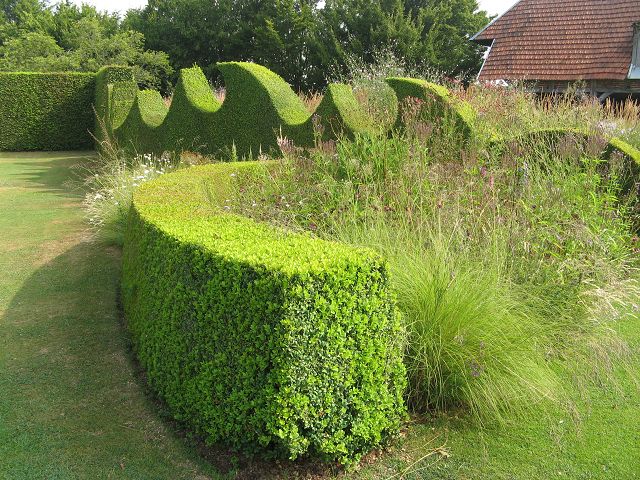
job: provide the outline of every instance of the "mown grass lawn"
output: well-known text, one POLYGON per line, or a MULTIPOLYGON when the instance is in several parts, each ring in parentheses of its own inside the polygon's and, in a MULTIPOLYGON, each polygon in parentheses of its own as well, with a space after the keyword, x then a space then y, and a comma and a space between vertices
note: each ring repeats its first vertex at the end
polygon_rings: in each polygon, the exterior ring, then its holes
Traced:
MULTIPOLYGON (((139 479, 220 478, 213 467, 161 417, 159 408, 149 397, 134 365, 117 304, 119 273, 119 251, 91 241, 84 223, 80 197, 64 184, 72 176, 71 166, 83 161, 85 154, 79 153, 0 154, 0 354, 0 479, 134 478, 139 479)), ((575 389, 575 412, 558 408, 503 427, 483 430, 471 428, 465 418, 441 418, 416 424, 388 452, 344 477, 368 479, 398 478, 409 479, 640 479, 640 393, 626 373, 619 371, 617 389, 595 383, 575 389)), ((640 343, 640 321, 631 314, 619 327, 637 350, 640 343)), ((306 476, 303 470, 286 468, 274 475, 285 478, 306 476)), ((266 478, 272 475, 253 465, 245 477, 266 478)))
POLYGON ((117 306, 117 292, 119 276, 119 253, 94 243, 86 233, 80 197, 64 186, 72 173, 69 167, 84 160, 83 153, 0 154, 0 385, 0 479, 52 479, 91 478, 180 479, 209 478, 210 469, 163 422, 141 386, 133 364, 117 306))

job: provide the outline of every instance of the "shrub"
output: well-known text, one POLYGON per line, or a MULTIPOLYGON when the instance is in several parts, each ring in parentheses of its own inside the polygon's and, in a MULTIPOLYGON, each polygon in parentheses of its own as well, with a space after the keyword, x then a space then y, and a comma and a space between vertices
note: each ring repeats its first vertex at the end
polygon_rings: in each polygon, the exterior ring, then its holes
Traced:
POLYGON ((122 80, 126 72, 106 70, 99 72, 97 100, 98 111, 118 109, 108 115, 100 114, 111 123, 105 130, 111 132, 122 147, 138 153, 187 150, 218 154, 232 152, 234 157, 245 158, 278 151, 278 137, 285 137, 297 146, 308 147, 314 145, 314 128, 318 122, 323 125, 325 139, 333 139, 343 135, 351 136, 370 131, 373 124, 360 108, 349 85, 331 84, 315 113, 316 121, 287 83, 282 78, 264 67, 251 63, 229 62, 218 64, 227 85, 225 100, 221 105, 215 98, 201 70, 197 67, 182 70, 171 105, 166 116, 158 94, 147 93, 135 95, 131 93, 131 81, 122 80), (116 77, 115 83, 107 84, 110 74, 116 77), (105 101, 105 94, 112 100, 105 101), (124 116, 123 109, 129 109, 124 116))
MULTIPOLYGON (((235 208, 247 215, 274 224, 313 230, 319 237, 375 249, 389 261, 390 280, 405 322, 408 339, 405 360, 409 377, 408 404, 419 413, 463 406, 482 421, 507 419, 546 398, 565 400, 555 362, 589 365, 624 364, 628 347, 600 312, 602 303, 613 301, 633 302, 639 288, 628 278, 635 271, 633 230, 629 214, 637 203, 632 191, 625 190, 626 166, 586 155, 591 145, 574 148, 574 137, 562 148, 563 138, 557 138, 557 152, 545 145, 526 144, 517 151, 485 157, 485 148, 471 143, 467 155, 452 157, 426 146, 431 141, 406 130, 388 136, 369 136, 339 141, 333 149, 319 148, 308 156, 292 155, 273 165, 266 176, 241 176, 235 208)), ((606 140, 592 144, 596 153, 602 154, 606 140)), ((582 368, 574 377, 589 376, 591 369, 582 368)))
POLYGON ((160 129, 167 114, 168 110, 159 92, 152 90, 138 91, 132 107, 124 122, 114 133, 120 144, 124 149, 146 153, 150 152, 155 153, 161 152, 161 140, 160 129))
POLYGON ((371 132, 373 128, 372 123, 367 117, 356 99, 350 86, 345 84, 329 84, 322 100, 314 114, 317 116, 323 127, 323 139, 328 140, 338 138, 344 136, 348 138, 353 138, 355 134, 360 133, 371 132))
POLYGON ((95 94, 94 98, 95 122, 94 135, 99 146, 103 141, 111 141, 113 136, 113 130, 120 126, 129 112, 137 95, 138 87, 135 81, 132 68, 123 66, 104 66, 96 74, 95 94))
POLYGON ((95 85, 95 75, 87 73, 0 73, 0 150, 26 151, 31 150, 83 150, 92 148, 92 141, 90 133, 94 124, 92 109, 95 85))
POLYGON ((226 212, 223 206, 237 172, 258 166, 248 163, 195 167, 161 177, 140 187, 135 194, 124 245, 123 296, 126 317, 138 356, 151 386, 167 404, 174 416, 213 442, 222 442, 236 448, 294 458, 307 454, 348 464, 398 430, 405 411, 403 396, 406 381, 402 358, 400 321, 389 291, 385 262, 372 251, 315 239, 306 234, 291 233, 226 212))
MULTIPOLYGON (((432 122, 450 119, 463 138, 470 138, 474 131, 473 127, 475 120, 475 111, 471 105, 464 101, 454 98, 451 93, 446 87, 417 79, 390 77, 386 81, 393 88, 400 104, 408 98, 414 98, 424 102, 421 107, 422 115, 424 119, 432 122)), ((399 116, 397 125, 401 126, 403 118, 399 116)))
POLYGON ((224 77, 226 88, 226 96, 219 113, 214 133, 217 149, 229 149, 234 146, 239 156, 256 156, 260 153, 267 153, 278 149, 277 138, 281 134, 301 146, 313 145, 313 132, 309 121, 310 115, 299 98, 287 83, 278 75, 264 67, 256 64, 238 62, 218 63, 218 68, 224 77))
POLYGON ((212 133, 215 128, 216 113, 221 105, 215 97, 211 88, 202 70, 198 67, 182 69, 179 74, 178 82, 174 91, 168 114, 160 132, 161 148, 165 150, 183 150, 194 151, 207 150, 207 143, 211 141, 212 133))

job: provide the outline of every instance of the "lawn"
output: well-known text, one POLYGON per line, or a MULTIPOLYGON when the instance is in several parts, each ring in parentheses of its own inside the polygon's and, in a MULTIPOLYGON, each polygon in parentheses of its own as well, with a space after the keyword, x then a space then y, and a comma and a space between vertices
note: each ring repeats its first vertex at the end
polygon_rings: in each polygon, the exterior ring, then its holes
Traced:
MULTIPOLYGON (((0 229, 2 233, 0 303, 0 478, 15 479, 119 478, 166 479, 218 478, 213 451, 204 451, 179 434, 177 428, 163 418, 161 408, 152 400, 132 359, 127 336, 118 307, 119 251, 91 240, 84 222, 80 196, 66 185, 73 174, 71 167, 87 158, 83 153, 23 153, 0 155, 0 229)), ((370 456, 357 471, 339 477, 370 479, 514 479, 549 478, 622 480, 640 478, 640 398, 637 387, 622 370, 616 373, 617 385, 592 383, 573 388, 574 409, 540 407, 540 412, 500 427, 475 428, 462 413, 459 418, 454 414, 414 422, 390 450, 370 456)), ((279 478, 334 477, 331 471, 322 476, 315 469, 269 466, 269 473, 254 464, 238 473, 246 478, 279 478)), ((618 326, 636 351, 640 342, 640 322, 632 312, 618 326)), ((636 360, 632 368, 640 370, 636 360)))
POLYGON ((211 470, 160 417, 157 409, 146 394, 130 355, 127 337, 118 309, 119 251, 91 242, 84 221, 80 197, 65 186, 73 171, 70 167, 85 160, 85 153, 0 154, 0 228, 1 236, 0 259, 0 399, 0 479, 145 478, 187 479, 210 478, 211 470))

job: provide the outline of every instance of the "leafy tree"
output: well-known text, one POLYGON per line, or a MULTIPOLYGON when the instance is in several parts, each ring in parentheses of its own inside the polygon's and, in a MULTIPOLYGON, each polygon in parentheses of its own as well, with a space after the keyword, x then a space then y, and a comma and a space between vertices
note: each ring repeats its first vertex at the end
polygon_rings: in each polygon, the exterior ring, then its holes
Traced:
POLYGON ((482 48, 471 43, 468 39, 488 22, 486 12, 477 12, 478 5, 476 0, 328 0, 321 14, 327 55, 325 61, 332 62, 335 68, 345 65, 346 59, 355 55, 371 62, 377 51, 390 48, 397 57, 403 58, 410 65, 435 68, 445 73, 453 75, 475 73, 480 67, 482 59, 482 48))
POLYGON ((329 73, 345 67, 347 58, 356 56, 371 62, 377 50, 390 49, 409 64, 434 67, 451 74, 478 71, 482 58, 482 48, 469 43, 469 37, 488 22, 486 13, 477 11, 477 0, 325 0, 222 0, 150 0, 145 8, 128 12, 123 26, 144 33, 147 48, 166 51, 174 68, 188 67, 197 62, 211 78, 216 79, 215 62, 234 60, 251 60, 262 63, 282 75, 297 88, 309 89, 322 87, 329 73))
POLYGON ((79 7, 66 1, 51 7, 37 0, 0 0, 0 71, 80 71, 93 72, 107 64, 120 64, 132 66, 140 86, 167 90, 172 69, 167 54, 144 49, 144 36, 138 32, 123 29, 116 15, 98 12, 94 7, 86 5, 79 7))
POLYGON ((221 0, 214 2, 207 0, 151 0, 145 8, 128 12, 124 22, 125 27, 144 33, 147 47, 167 52, 175 69, 191 66, 195 63, 201 66, 207 75, 215 80, 218 74, 214 64, 221 61, 256 61, 279 73, 297 86, 305 85, 321 76, 314 69, 317 65, 309 60, 313 57, 314 34, 316 25, 315 8, 316 2, 311 0, 221 0))

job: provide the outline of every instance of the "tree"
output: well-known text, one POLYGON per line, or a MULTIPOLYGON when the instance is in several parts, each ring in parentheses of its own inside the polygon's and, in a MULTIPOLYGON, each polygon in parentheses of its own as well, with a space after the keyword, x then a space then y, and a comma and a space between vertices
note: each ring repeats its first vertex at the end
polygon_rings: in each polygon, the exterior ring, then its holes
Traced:
POLYGON ((344 66, 347 58, 355 56, 372 61, 375 54, 382 49, 388 49, 411 65, 436 68, 444 73, 452 75, 475 73, 479 70, 482 60, 482 48, 471 43, 469 38, 484 26, 488 20, 485 12, 477 12, 477 0, 327 0, 322 16, 326 55, 325 61, 333 63, 334 68, 344 66))
POLYGON ((168 57, 165 53, 144 49, 144 36, 138 32, 123 29, 116 15, 98 12, 94 7, 86 5, 79 7, 66 1, 51 8, 44 3, 36 0, 0 0, 0 71, 26 70, 31 71, 75 71, 94 72, 104 65, 113 64, 129 65, 133 67, 136 78, 142 87, 167 90, 172 72, 168 57))
POLYGON ((251 60, 261 63, 280 74, 297 88, 316 89, 324 86, 328 73, 345 68, 348 57, 356 56, 370 62, 374 60, 375 53, 383 48, 390 49, 409 64, 434 67, 453 75, 478 71, 482 60, 482 48, 472 44, 468 39, 488 21, 486 13, 477 11, 477 0, 325 0, 222 0, 150 0, 146 8, 128 11, 123 26, 144 33, 146 48, 168 52, 173 68, 189 67, 197 62, 211 79, 217 79, 216 62, 235 60, 251 60))

